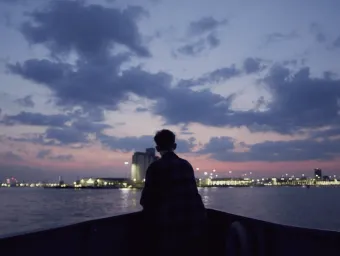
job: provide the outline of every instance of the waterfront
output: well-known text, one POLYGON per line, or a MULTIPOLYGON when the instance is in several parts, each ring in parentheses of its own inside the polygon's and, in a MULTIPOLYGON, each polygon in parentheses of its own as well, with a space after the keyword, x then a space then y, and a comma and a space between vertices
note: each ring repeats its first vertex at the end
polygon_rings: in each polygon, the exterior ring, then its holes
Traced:
MULTIPOLYGON (((139 204, 140 190, 130 189, 108 190, 47 190, 36 188, 26 188, 18 189, 10 188, 1 190, 0 197, 0 235, 53 227, 103 217, 142 210, 139 204)), ((299 187, 264 188, 200 188, 200 193, 206 206, 241 215, 283 224, 313 228, 336 230, 340 231, 340 205, 337 200, 340 196, 340 189, 327 187, 307 189, 299 187)))

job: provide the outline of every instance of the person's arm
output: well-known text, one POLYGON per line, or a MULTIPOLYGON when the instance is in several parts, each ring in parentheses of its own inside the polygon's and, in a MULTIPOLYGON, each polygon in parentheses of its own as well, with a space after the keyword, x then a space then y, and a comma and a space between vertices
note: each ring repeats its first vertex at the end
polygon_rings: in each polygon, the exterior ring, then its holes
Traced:
POLYGON ((157 171, 155 168, 155 164, 151 164, 148 168, 146 172, 145 182, 141 197, 140 202, 144 210, 147 209, 153 208, 157 203, 158 205, 157 194, 158 196, 157 189, 157 179, 156 174, 157 176, 157 171))

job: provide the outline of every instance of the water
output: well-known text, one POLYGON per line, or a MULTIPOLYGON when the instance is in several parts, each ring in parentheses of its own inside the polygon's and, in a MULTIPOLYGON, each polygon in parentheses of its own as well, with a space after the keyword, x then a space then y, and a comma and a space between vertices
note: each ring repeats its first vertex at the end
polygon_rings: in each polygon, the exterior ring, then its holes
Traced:
MULTIPOLYGON (((139 205, 140 191, 124 189, 120 190, 63 190, 24 188, 1 188, 0 193, 0 235, 36 230, 74 223, 96 218, 122 214, 142 210, 139 205)), ((340 231, 340 205, 339 201, 340 195, 340 188, 315 188, 307 189, 296 187, 288 188, 200 188, 200 193, 206 206, 228 212, 273 222, 297 226, 340 231)))

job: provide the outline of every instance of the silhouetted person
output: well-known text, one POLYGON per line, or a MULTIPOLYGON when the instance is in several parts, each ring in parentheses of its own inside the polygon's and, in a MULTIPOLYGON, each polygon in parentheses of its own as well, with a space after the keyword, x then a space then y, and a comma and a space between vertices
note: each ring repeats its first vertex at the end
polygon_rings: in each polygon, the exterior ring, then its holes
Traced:
POLYGON ((174 152, 176 148, 175 138, 175 134, 168 130, 162 130, 157 132, 154 138, 157 151, 161 154, 161 158, 150 165, 146 173, 145 186, 143 190, 140 202, 142 206, 148 231, 152 236, 147 238, 149 245, 149 249, 153 249, 153 255, 194 255, 195 251, 199 245, 199 240, 202 236, 204 231, 206 220, 206 212, 201 198, 198 192, 193 168, 189 162, 178 157, 174 152))

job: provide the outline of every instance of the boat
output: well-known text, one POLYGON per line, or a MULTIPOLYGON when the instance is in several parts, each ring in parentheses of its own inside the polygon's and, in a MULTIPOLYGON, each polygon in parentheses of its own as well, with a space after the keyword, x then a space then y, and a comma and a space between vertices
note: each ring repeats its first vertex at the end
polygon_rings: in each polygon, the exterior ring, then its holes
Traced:
MULTIPOLYGON (((253 255, 261 256, 274 255, 306 255, 310 256, 317 255, 339 255, 340 249, 340 232, 310 229, 281 225, 240 216, 212 209, 207 210, 209 222, 208 228, 205 234, 204 242, 198 245, 202 255, 240 255, 244 256, 253 255)), ((142 253, 144 231, 142 227, 143 211, 117 216, 93 220, 57 228, 7 236, 0 239, 0 249, 1 255, 31 255, 38 256, 47 255, 51 256, 70 255, 76 256, 93 255, 148 255, 147 251, 142 253)))

